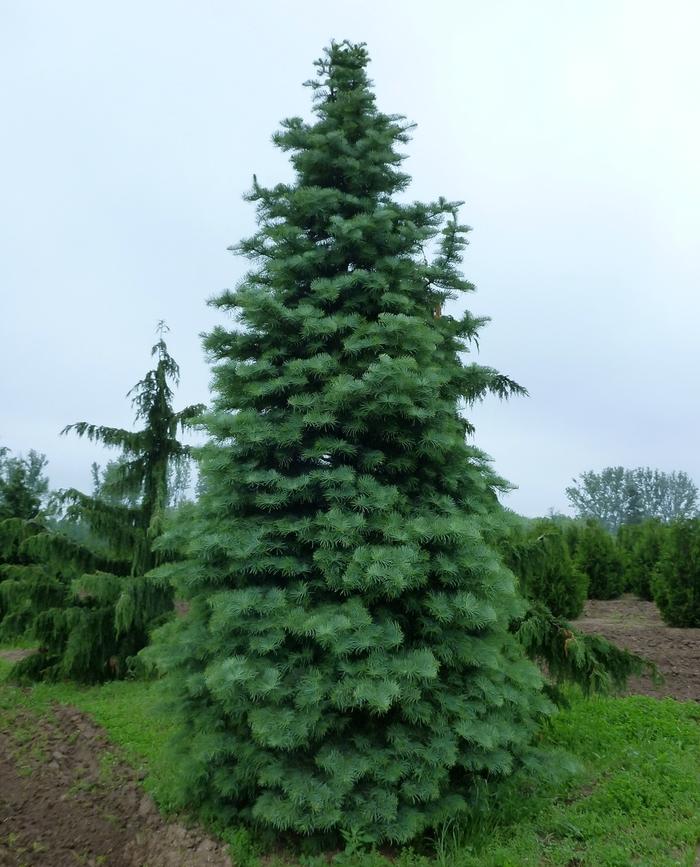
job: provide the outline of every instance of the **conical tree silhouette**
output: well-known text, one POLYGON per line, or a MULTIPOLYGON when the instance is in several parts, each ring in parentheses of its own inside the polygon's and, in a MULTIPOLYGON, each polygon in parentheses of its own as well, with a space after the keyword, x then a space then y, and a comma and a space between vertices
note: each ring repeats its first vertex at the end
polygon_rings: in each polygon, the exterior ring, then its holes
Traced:
POLYGON ((522 761, 535 762, 530 746, 541 715, 549 712, 538 671, 508 632, 508 623, 523 610, 510 574, 481 532, 498 520, 497 480, 482 453, 464 441, 471 427, 458 410, 492 393, 505 397, 522 389, 494 370, 461 360, 485 320, 446 314, 442 303, 474 288, 458 272, 467 229, 458 223, 456 202, 402 203, 395 197, 409 185, 397 147, 408 140, 409 126, 399 117, 378 112, 366 73, 368 58, 364 45, 333 44, 317 65, 314 124, 288 119, 274 141, 290 154, 296 180, 267 189, 256 182, 248 199, 257 203, 259 230, 237 247, 255 266, 236 289, 218 296, 214 305, 238 315, 239 329, 216 328, 205 341, 215 365, 215 399, 205 422, 212 439, 202 451, 203 496, 189 544, 189 560, 159 572, 178 578, 191 603, 187 616, 163 628, 152 654, 164 672, 182 721, 176 761, 183 775, 183 797, 215 816, 308 835, 342 835, 353 842, 405 841, 468 805, 476 778, 507 774, 522 761))

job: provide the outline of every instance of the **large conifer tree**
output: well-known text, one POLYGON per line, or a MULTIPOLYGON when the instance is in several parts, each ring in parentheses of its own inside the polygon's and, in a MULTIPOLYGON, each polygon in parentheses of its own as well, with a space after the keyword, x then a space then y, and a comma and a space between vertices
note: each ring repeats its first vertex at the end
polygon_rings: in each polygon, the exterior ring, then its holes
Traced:
POLYGON ((202 451, 203 495, 186 562, 162 569, 178 577, 191 605, 186 616, 164 628, 153 651, 182 716, 177 762, 183 774, 183 797, 220 818, 309 835, 333 835, 369 842, 406 840, 468 805, 476 778, 505 774, 534 755, 530 747, 540 716, 551 708, 541 692, 541 675, 508 631, 508 623, 523 610, 510 574, 481 532, 497 518, 496 479, 482 453, 464 441, 472 427, 458 410, 492 392, 502 397, 521 390, 509 378, 462 359, 485 320, 447 314, 442 303, 474 288, 459 274, 466 228, 458 223, 456 202, 408 203, 396 198, 409 184, 398 148, 409 139, 404 119, 378 112, 366 73, 368 57, 363 45, 333 44, 317 65, 314 124, 288 119, 274 141, 291 155, 295 181, 265 189, 256 180, 248 199, 257 203, 259 231, 237 247, 255 266, 234 291, 224 292, 213 304, 238 316, 239 328, 216 328, 205 341, 215 365, 215 403, 206 420, 211 440, 202 451))

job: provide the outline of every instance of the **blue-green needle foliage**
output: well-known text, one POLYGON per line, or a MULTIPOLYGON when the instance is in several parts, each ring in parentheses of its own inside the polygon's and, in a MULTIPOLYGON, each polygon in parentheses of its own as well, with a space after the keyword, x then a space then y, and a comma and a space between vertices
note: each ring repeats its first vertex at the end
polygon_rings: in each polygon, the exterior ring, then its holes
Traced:
POLYGON ((470 426, 458 410, 492 393, 503 397, 522 390, 504 375, 462 359, 484 321, 466 313, 457 318, 442 311, 442 303, 474 288, 459 273, 466 229, 457 222, 455 202, 405 203, 394 198, 409 185, 397 147, 409 140, 404 119, 378 112, 365 69, 369 58, 363 45, 332 44, 316 67, 314 124, 289 118, 273 140, 291 157, 296 179, 267 189, 256 182, 248 198, 257 204, 258 232, 237 247, 254 265, 237 289, 225 292, 212 303, 238 317, 239 328, 214 330, 205 341, 215 367, 213 409, 205 418, 211 441, 201 452, 203 492, 186 562, 160 567, 190 600, 189 612, 161 630, 152 654, 163 672, 182 721, 176 762, 182 771, 182 796, 218 820, 336 840, 406 841, 469 806, 478 779, 508 774, 517 766, 547 764, 532 746, 541 718, 552 710, 541 690, 541 677, 507 627, 524 610, 510 574, 481 531, 497 518, 496 479, 482 453, 464 442, 470 426))

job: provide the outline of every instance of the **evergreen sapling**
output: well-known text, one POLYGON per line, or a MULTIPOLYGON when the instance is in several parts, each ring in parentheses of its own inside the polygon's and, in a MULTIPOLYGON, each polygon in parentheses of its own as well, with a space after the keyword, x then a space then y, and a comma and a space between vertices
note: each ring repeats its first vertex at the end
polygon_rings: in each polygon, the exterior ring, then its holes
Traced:
POLYGON ((669 626, 688 628, 700 628, 700 519, 685 519, 672 522, 665 530, 662 542, 660 556, 651 580, 653 596, 664 620, 669 626))
POLYGON ((566 536, 566 527, 551 519, 541 519, 534 521, 521 520, 513 522, 512 530, 500 545, 506 563, 518 577, 521 591, 526 598, 544 604, 555 617, 576 618, 582 613, 587 594, 588 580, 585 574, 578 570, 570 553, 566 536))
POLYGON ((625 579, 625 589, 648 601, 653 599, 651 585, 652 577, 658 565, 662 550, 663 542, 669 526, 656 519, 651 519, 639 524, 624 525, 618 530, 617 542, 623 558, 625 579))

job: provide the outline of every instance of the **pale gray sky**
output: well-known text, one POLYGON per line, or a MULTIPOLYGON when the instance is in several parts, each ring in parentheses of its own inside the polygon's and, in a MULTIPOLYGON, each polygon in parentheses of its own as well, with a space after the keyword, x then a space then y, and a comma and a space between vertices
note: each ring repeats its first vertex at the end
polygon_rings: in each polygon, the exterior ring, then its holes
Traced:
POLYGON ((0 407, 0 444, 47 453, 52 486, 89 486, 89 463, 106 455, 83 441, 57 436, 63 426, 78 419, 128 427, 133 416, 123 394, 147 371, 156 322, 163 317, 171 327, 169 346, 184 371, 177 405, 208 399, 209 374, 197 335, 222 319, 204 300, 235 282, 247 266, 225 250, 255 227, 253 209, 241 199, 254 171, 265 184, 289 177, 287 161, 269 142, 282 117, 310 113, 310 93, 300 85, 313 74, 312 63, 331 38, 367 41, 381 110, 405 114, 418 124, 406 168, 414 178, 411 197, 464 199, 463 220, 474 227, 464 272, 479 288, 469 307, 494 319, 482 335, 480 361, 502 369, 530 389, 531 398, 485 404, 474 413, 478 444, 493 456, 498 470, 519 487, 507 504, 528 515, 566 506, 564 487, 581 471, 616 464, 685 469, 700 483, 698 388, 700 287, 700 55, 696 49, 700 7, 694 0, 520 0, 405 2, 230 2, 0 0, 0 407))

